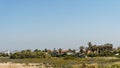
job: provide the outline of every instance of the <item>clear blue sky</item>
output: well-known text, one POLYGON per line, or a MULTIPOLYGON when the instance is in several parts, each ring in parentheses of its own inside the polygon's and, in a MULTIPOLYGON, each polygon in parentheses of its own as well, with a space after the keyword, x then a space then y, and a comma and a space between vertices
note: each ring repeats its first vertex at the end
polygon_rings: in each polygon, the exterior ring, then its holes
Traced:
POLYGON ((25 49, 37 49, 35 48, 42 49, 47 48, 49 49, 58 48, 60 47, 64 49, 70 48, 75 49, 82 45, 87 46, 87 42, 91 41, 94 44, 99 44, 110 43, 114 44, 115 47, 120 45, 120 0, 0 0, 0 49, 3 50, 10 49, 8 50, 25 49))

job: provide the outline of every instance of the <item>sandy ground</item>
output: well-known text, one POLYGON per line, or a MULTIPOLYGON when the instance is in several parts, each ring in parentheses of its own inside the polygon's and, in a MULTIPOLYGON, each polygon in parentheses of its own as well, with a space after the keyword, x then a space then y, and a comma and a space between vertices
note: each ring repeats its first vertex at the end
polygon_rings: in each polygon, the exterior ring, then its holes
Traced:
POLYGON ((45 68, 41 66, 43 65, 39 66, 36 66, 36 64, 29 64, 27 65, 23 63, 24 64, 20 63, 12 63, 8 62, 10 63, 0 63, 0 68, 45 68))

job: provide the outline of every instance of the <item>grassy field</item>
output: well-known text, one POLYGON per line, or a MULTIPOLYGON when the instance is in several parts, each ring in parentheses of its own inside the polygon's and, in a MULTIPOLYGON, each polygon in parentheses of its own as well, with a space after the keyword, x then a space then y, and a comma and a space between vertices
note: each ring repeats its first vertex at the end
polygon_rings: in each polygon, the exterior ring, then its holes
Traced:
POLYGON ((32 59, 10 59, 6 57, 1 57, 0 60, 0 68, 19 68, 17 67, 21 68, 38 68, 36 67, 40 68, 40 66, 38 67, 39 66, 35 67, 29 67, 29 64, 30 63, 39 63, 41 64, 42 62, 45 66, 49 67, 53 66, 51 67, 58 68, 120 68, 120 58, 112 57, 101 57, 87 58, 79 58, 71 59, 57 58, 53 58, 39 59, 36 58, 32 59), (7 64, 8 62, 12 62, 12 64, 7 64), (24 67, 25 65, 28 65, 28 66, 24 67), (24 66, 22 64, 24 63, 25 64, 24 66), (21 64, 16 64, 19 63, 21 64), (4 66, 6 67, 3 67, 4 66))

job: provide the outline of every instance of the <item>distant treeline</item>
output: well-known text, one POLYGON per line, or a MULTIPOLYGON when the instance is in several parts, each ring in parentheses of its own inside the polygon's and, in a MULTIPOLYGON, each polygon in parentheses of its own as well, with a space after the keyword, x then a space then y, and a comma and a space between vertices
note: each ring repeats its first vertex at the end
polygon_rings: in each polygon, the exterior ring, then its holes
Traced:
POLYGON ((50 58, 51 56, 49 53, 48 55, 46 51, 46 53, 42 51, 37 49, 33 51, 32 51, 28 49, 29 50, 23 50, 20 52, 16 52, 10 55, 10 58, 13 59, 17 59, 30 58, 50 58))
POLYGON ((97 57, 102 56, 100 57, 105 56, 103 57, 111 56, 115 56, 119 57, 120 55, 120 48, 113 48, 113 45, 111 44, 97 45, 92 45, 92 44, 90 41, 88 44, 88 47, 80 46, 79 50, 74 50, 76 49, 71 50, 73 49, 64 50, 60 48, 56 50, 55 48, 52 50, 47 50, 49 49, 42 50, 36 49, 33 51, 29 49, 20 51, 21 52, 16 52, 8 54, 2 53, 0 53, 0 56, 6 57, 7 56, 11 58, 12 59, 16 59, 31 58, 44 58, 59 57, 64 57, 66 59, 73 59, 77 57, 80 58, 93 57, 97 57))

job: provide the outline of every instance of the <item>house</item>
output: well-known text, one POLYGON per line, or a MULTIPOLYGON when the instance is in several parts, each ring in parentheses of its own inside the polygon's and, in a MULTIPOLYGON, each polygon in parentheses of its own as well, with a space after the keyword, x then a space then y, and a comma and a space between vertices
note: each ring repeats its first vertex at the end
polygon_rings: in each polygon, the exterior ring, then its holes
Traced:
POLYGON ((67 54, 65 55, 75 55, 75 53, 71 51, 69 51, 65 53, 67 54))

